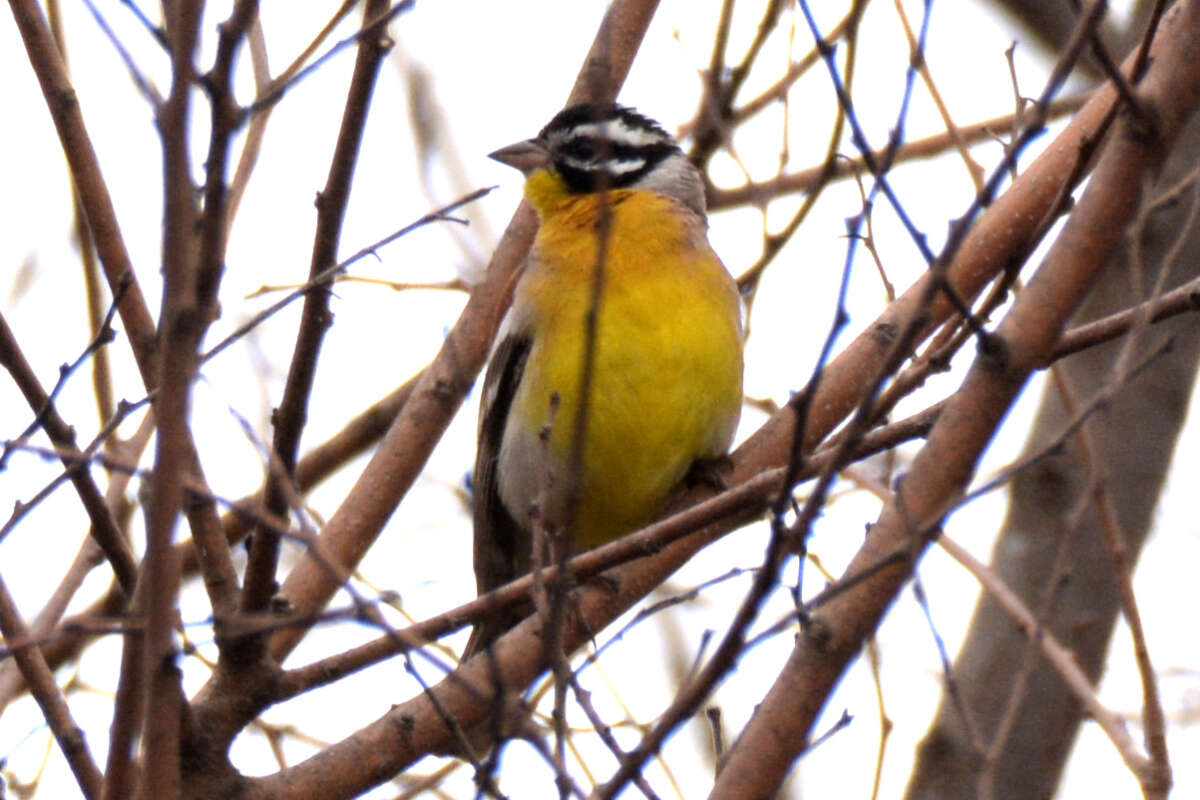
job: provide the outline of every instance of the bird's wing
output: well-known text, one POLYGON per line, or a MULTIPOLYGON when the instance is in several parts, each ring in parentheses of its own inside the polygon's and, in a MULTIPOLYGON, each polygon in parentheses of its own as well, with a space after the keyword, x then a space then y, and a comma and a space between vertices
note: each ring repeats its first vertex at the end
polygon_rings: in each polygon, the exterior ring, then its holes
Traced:
MULTIPOLYGON (((531 549, 530 532, 522 529, 500 499, 497 469, 502 441, 513 400, 521 381, 532 341, 527 332, 506 332, 502 333, 491 359, 485 376, 473 481, 474 567, 480 596, 511 581, 528 570, 531 549)), ((475 627, 464 655, 464 659, 484 648, 528 614, 528 607, 519 606, 484 616, 475 627)))

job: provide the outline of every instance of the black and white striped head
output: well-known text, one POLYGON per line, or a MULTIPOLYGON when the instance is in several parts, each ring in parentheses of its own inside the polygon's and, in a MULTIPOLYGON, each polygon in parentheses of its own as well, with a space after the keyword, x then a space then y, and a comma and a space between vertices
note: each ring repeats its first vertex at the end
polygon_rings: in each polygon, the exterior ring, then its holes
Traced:
POLYGON ((588 193, 617 188, 641 188, 674 196, 699 213, 704 214, 703 185, 698 172, 686 158, 676 141, 656 122, 630 108, 611 103, 593 103, 573 106, 558 113, 534 138, 491 153, 492 158, 521 170, 527 176, 539 168, 549 169, 559 175, 572 193, 588 193))

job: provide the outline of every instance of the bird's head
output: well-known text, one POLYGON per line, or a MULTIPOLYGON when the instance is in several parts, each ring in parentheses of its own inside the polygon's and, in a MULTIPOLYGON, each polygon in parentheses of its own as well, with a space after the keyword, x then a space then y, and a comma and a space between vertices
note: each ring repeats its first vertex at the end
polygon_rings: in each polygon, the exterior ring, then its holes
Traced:
POLYGON ((543 171, 561 180, 566 190, 574 194, 592 193, 612 189, 643 189, 673 196, 700 214, 704 213, 703 185, 698 172, 685 156, 674 138, 655 121, 627 107, 611 103, 590 103, 570 107, 558 113, 534 138, 515 143, 489 154, 491 158, 518 169, 529 179, 543 171))

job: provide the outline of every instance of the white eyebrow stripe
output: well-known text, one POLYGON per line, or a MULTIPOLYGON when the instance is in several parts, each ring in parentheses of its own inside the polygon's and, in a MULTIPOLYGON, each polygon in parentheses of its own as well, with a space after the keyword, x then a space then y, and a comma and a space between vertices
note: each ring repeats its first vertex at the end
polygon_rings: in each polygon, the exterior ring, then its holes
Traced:
POLYGON ((578 137, 595 137, 608 139, 612 141, 637 147, 648 145, 663 144, 668 142, 661 133, 650 129, 631 126, 620 118, 598 122, 593 122, 576 125, 570 132, 568 140, 578 137))

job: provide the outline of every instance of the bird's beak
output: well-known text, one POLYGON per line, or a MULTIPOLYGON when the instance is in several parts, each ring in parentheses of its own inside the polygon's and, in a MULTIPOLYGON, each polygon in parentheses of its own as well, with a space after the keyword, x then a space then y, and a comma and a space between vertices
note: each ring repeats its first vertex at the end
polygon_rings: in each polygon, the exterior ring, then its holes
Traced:
POLYGON ((545 147, 536 140, 530 139, 504 147, 490 154, 489 157, 501 163, 517 169, 527 176, 534 171, 547 166, 550 161, 549 155, 545 147))

